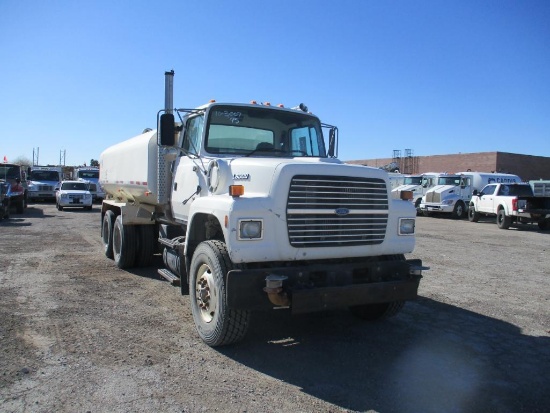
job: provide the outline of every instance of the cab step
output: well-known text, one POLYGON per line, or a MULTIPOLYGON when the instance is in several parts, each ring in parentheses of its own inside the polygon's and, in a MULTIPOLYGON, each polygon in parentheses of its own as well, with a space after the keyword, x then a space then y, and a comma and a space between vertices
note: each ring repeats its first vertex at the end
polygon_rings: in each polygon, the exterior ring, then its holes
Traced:
POLYGON ((164 269, 158 269, 158 274, 164 278, 168 281, 174 286, 180 286, 180 278, 167 269, 162 268, 164 269))

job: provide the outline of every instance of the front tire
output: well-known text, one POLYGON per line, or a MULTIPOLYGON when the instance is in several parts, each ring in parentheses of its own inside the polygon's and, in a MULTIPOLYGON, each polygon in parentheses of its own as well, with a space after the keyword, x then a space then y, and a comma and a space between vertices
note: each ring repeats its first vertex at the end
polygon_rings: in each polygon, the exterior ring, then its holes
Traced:
POLYGON ((16 213, 18 214, 22 214, 24 211, 25 206, 25 202, 24 199, 21 199, 16 205, 16 213))
MULTIPOLYGON (((392 302, 370 304, 350 306, 349 309, 353 315, 361 319, 370 321, 383 320, 394 316, 399 313, 405 304, 405 301, 396 301, 392 302)), ((397 255, 391 256, 388 258, 393 261, 405 261, 405 257, 402 253, 397 255)))
POLYGON ((113 231, 113 257, 116 264, 119 268, 123 269, 132 267, 134 265, 136 254, 136 230, 135 226, 125 225, 122 224, 122 219, 121 215, 118 215, 115 220, 113 231))
POLYGON ((225 279, 227 272, 234 268, 224 242, 215 240, 211 240, 200 243, 193 254, 190 267, 190 281, 189 286, 191 307, 196 328, 201 339, 208 345, 213 347, 231 344, 242 340, 246 334, 250 320, 250 312, 242 310, 232 310, 227 307, 225 279))
POLYGON ((538 226, 540 230, 548 230, 550 227, 550 220, 546 219, 547 220, 542 220, 538 222, 538 226))
POLYGON ((497 214, 497 226, 501 229, 507 229, 510 227, 511 223, 511 217, 506 215, 505 211, 504 209, 500 209, 497 214))
POLYGON ((355 306, 350 307, 350 311, 351 311, 353 315, 364 320, 373 321, 386 319, 396 315, 398 313, 399 313, 404 306, 405 302, 403 301, 395 301, 395 302, 372 304, 367 305, 355 306))
POLYGON ((458 201, 455 205, 452 215, 453 215, 453 218, 458 219, 462 219, 464 216, 466 211, 465 210, 465 206, 463 202, 458 201))
POLYGON ((475 211, 475 207, 474 206, 470 206, 468 212, 468 218, 470 222, 478 222, 480 215, 479 213, 475 211))

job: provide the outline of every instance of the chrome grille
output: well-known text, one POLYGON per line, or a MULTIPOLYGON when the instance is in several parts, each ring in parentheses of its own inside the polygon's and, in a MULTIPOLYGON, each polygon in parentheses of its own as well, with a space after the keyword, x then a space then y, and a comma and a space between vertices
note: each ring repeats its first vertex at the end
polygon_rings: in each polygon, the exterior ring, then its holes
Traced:
POLYGON ((375 178, 367 178, 328 176, 308 176, 303 175, 292 178, 287 203, 287 225, 290 244, 295 247, 302 247, 368 245, 381 244, 384 240, 388 217, 388 198, 386 185, 384 180, 375 178))
POLYGON ((430 192, 426 193, 426 202, 440 203, 441 201, 441 194, 439 193, 433 192, 430 192))

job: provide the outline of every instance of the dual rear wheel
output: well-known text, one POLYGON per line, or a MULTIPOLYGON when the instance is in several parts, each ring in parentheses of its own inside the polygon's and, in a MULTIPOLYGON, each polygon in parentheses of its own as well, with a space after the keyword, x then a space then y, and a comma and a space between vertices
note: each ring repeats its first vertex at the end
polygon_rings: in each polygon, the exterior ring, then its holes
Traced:
POLYGON ((102 243, 106 257, 113 259, 118 267, 122 269, 134 267, 144 267, 150 265, 153 259, 155 243, 155 238, 154 225, 126 225, 122 223, 122 218, 119 214, 117 217, 113 211, 109 210, 104 213, 102 222, 101 233, 102 243))

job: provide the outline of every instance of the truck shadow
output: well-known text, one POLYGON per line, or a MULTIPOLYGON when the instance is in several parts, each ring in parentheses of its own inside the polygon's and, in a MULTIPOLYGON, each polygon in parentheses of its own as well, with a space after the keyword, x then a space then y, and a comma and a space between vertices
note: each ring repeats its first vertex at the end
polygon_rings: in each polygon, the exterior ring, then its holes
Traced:
POLYGON ((14 227, 31 226, 32 224, 33 223, 27 221, 23 218, 15 218, 11 215, 9 219, 2 219, 0 222, 0 226, 7 227, 14 227))
MULTIPOLYGON (((545 234, 550 233, 550 229, 548 230, 541 230, 536 223, 517 223, 510 226, 509 230, 513 230, 531 232, 536 232, 545 234)), ((469 224, 474 225, 491 225, 497 228, 496 219, 493 217, 480 217, 478 222, 471 222, 465 221, 469 224)), ((505 229, 501 231, 506 231, 505 229)))
POLYGON ((427 298, 420 297, 417 301, 408 303, 398 316, 385 322, 367 323, 352 317, 347 311, 297 316, 282 312, 254 315, 248 337, 237 345, 215 350, 256 371, 299 388, 305 393, 344 409, 358 411, 403 412, 474 412, 505 411, 544 412, 550 404, 550 382, 547 375, 550 370, 550 331, 541 337, 523 335, 517 326, 427 298))

